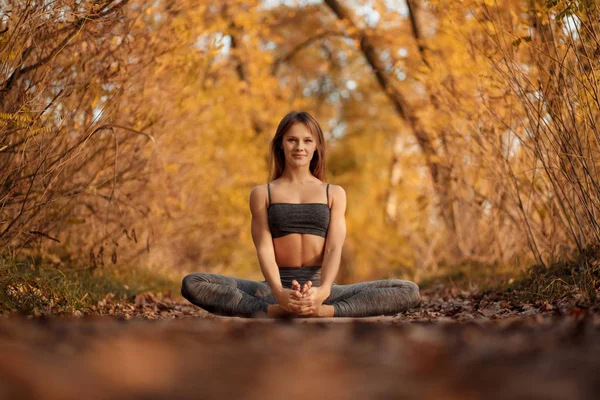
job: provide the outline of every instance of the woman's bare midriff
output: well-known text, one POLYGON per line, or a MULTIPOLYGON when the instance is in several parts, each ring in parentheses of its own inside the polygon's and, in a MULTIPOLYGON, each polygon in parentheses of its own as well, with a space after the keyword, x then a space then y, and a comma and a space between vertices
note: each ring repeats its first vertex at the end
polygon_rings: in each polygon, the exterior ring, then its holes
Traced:
POLYGON ((286 268, 316 266, 322 265, 325 242, 325 238, 315 235, 293 233, 285 236, 273 239, 276 263, 281 268, 286 268))

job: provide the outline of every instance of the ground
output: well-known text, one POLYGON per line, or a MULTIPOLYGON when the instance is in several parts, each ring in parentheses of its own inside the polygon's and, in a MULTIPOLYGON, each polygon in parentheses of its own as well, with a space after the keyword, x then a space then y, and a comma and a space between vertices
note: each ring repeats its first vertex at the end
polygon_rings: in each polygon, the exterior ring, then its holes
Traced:
POLYGON ((0 399, 14 399, 243 399, 298 398, 357 399, 384 398, 456 399, 597 399, 600 393, 600 317, 597 308, 576 306, 575 300, 551 302, 539 301, 529 303, 504 292, 471 292, 434 286, 422 291, 422 303, 414 310, 391 317, 277 320, 215 317, 169 292, 140 294, 132 301, 108 296, 87 312, 68 317, 47 317, 29 318, 13 315, 0 319, 0 399))

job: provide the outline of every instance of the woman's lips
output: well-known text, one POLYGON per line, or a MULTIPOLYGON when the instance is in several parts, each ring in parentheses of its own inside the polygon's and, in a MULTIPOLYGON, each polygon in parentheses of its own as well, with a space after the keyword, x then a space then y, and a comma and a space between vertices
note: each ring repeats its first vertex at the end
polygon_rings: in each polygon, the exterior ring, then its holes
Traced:
POLYGON ((303 157, 303 155, 294 155, 295 158, 299 158, 303 157))

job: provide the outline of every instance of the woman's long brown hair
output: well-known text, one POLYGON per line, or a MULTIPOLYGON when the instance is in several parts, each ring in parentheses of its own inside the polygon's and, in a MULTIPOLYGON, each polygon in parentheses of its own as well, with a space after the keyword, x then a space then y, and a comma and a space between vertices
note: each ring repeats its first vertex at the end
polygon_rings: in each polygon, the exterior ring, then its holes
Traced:
POLYGON ((303 123, 311 132, 316 141, 316 150, 310 163, 310 172, 317 178, 323 182, 325 178, 325 164, 326 160, 324 135, 318 122, 309 113, 302 111, 292 111, 286 115, 280 122, 273 138, 270 143, 269 162, 270 170, 269 174, 270 178, 269 181, 275 180, 282 175, 285 165, 285 158, 282 146, 283 136, 295 123, 303 123))

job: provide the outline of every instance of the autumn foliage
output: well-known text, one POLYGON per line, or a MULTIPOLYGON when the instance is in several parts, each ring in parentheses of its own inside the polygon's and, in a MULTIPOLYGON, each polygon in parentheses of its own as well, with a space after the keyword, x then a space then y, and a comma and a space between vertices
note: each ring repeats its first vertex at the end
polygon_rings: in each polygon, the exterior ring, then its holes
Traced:
POLYGON ((108 1, 3 1, 0 13, 0 245, 10 254, 45 258, 60 268, 107 268, 118 263, 137 263, 180 271, 208 271, 258 279, 260 273, 250 234, 249 194, 252 187, 266 182, 268 144, 281 117, 291 109, 308 111, 319 120, 328 140, 327 182, 342 185, 348 194, 347 231, 340 281, 401 276, 416 279, 462 263, 520 267, 567 258, 600 242, 598 173, 600 41, 597 22, 600 10, 594 1, 501 0, 366 2, 364 8, 343 0, 326 0, 322 3, 259 1, 108 1))

